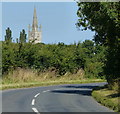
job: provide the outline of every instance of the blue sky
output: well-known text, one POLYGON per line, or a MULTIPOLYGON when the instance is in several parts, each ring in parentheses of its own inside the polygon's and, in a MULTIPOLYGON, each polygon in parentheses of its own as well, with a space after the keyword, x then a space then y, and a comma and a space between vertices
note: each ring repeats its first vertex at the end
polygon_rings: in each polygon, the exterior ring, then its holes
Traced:
POLYGON ((37 13, 38 23, 42 25, 42 42, 47 44, 50 43, 54 43, 63 42, 66 44, 70 44, 76 42, 81 41, 81 42, 87 39, 92 39, 94 34, 94 32, 89 31, 91 30, 85 31, 78 31, 78 30, 75 25, 75 22, 76 24, 78 18, 76 14, 78 8, 76 3, 74 2, 4 2, 6 3, 2 3, 2 40, 4 40, 5 31, 7 27, 10 27, 12 31, 12 35, 14 40, 19 37, 20 31, 22 31, 22 29, 26 29, 25 30, 28 35, 28 24, 31 24, 32 26, 33 14, 34 6, 36 7, 37 13))

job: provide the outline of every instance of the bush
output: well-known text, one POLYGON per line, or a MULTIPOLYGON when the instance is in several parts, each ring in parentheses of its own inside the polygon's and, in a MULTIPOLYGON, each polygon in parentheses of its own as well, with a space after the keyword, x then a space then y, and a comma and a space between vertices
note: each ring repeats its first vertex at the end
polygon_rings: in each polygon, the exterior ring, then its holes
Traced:
POLYGON ((76 44, 66 45, 64 43, 52 44, 46 44, 40 43, 36 44, 28 43, 16 43, 8 42, 10 43, 3 42, 3 46, 2 50, 3 54, 2 53, 3 70, 3 74, 7 73, 16 69, 17 68, 30 69, 37 70, 37 72, 44 72, 51 68, 55 68, 56 69, 56 73, 62 76, 68 72, 72 73, 73 74, 77 73, 79 69, 83 69, 85 71, 86 77, 93 78, 102 78, 103 74, 101 73, 103 72, 101 67, 103 66, 104 53, 104 48, 101 46, 97 46, 91 41, 84 41, 86 42, 76 44))

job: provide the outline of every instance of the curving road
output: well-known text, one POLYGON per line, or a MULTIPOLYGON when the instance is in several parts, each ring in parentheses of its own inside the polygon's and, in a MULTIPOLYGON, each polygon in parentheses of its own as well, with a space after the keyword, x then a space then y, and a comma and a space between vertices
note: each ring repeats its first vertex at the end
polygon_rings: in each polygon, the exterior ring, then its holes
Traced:
POLYGON ((113 112, 113 111, 103 106, 102 106, 98 103, 92 98, 91 93, 92 89, 97 86, 101 86, 105 84, 106 83, 90 83, 88 84, 69 84, 54 86, 43 87, 39 87, 31 88, 6 90, 2 91, 2 112, 33 112, 41 114, 39 113, 41 112, 113 112))

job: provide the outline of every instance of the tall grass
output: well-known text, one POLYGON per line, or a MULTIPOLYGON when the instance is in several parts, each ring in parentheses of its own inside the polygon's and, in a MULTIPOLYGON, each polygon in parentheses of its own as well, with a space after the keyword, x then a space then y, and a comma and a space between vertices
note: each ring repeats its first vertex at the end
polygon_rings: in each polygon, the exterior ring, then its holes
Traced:
POLYGON ((55 80, 75 80, 84 79, 84 72, 81 68, 76 74, 66 73, 65 75, 61 76, 56 73, 56 70, 51 71, 51 69, 48 70, 44 72, 37 72, 36 70, 26 69, 19 68, 15 70, 10 72, 6 75, 3 76, 3 79, 2 84, 18 83, 30 82, 47 81, 52 80, 50 81, 55 80))
POLYGON ((58 74, 55 69, 50 69, 44 72, 39 72, 35 70, 27 69, 23 69, 19 68, 15 70, 10 72, 6 75, 3 76, 2 85, 1 87, 0 85, 0 89, 3 89, 18 88, 30 87, 41 86, 53 85, 64 84, 73 84, 88 83, 99 82, 103 82, 106 80, 98 79, 86 79, 84 75, 84 72, 81 68, 77 73, 73 74, 72 74, 68 72, 64 75, 63 76, 59 75, 58 74))

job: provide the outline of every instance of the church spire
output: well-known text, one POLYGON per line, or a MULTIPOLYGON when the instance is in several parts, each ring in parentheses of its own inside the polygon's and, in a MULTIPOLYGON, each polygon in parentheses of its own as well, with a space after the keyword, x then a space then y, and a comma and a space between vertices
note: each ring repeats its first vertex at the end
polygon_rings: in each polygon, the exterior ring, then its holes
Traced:
POLYGON ((41 26, 39 31, 38 29, 38 24, 37 17, 36 8, 34 7, 33 21, 32 26, 32 28, 29 24, 28 29, 28 36, 29 42, 36 43, 40 43, 42 38, 42 33, 41 28, 41 26), (32 30, 31 31, 31 29, 32 29, 32 30))
POLYGON ((34 6, 34 9, 33 19, 32 30, 34 31, 38 31, 38 23, 37 19, 36 8, 34 6))

